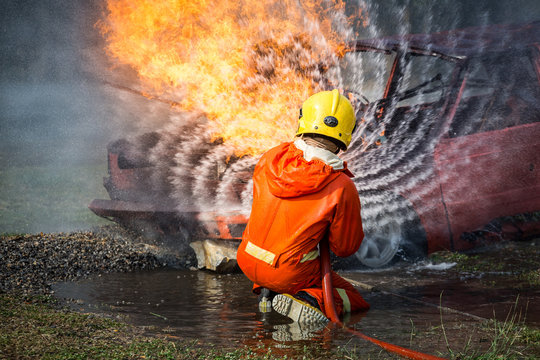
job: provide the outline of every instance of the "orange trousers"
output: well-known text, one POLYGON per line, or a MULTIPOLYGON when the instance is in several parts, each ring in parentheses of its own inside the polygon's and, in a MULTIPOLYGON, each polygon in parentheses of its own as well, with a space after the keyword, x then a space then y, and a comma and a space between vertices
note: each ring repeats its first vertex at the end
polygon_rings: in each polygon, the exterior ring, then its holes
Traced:
MULTIPOLYGON (((261 288, 266 288, 277 293, 285 293, 293 295, 301 291, 305 291, 316 299, 323 313, 325 308, 323 298, 321 264, 319 256, 307 261, 302 261, 302 256, 290 255, 286 253, 279 256, 275 265, 269 264, 255 257, 246 250, 248 241, 243 241, 240 245, 237 254, 237 261, 244 274, 254 283, 253 291, 259 295, 261 288)), ((343 314, 349 312, 364 311, 369 309, 369 305, 354 286, 333 271, 332 276, 334 300, 338 314, 343 314)))
MULTIPOLYGON (((336 310, 338 314, 343 315, 344 313, 360 311, 367 311, 370 306, 363 298, 356 288, 351 284, 336 273, 337 272, 332 271, 332 277, 334 301, 336 306, 336 310)), ((322 279, 319 280, 319 286, 305 289, 302 290, 313 296, 318 301, 320 309, 324 312, 325 308, 323 298, 322 279)))

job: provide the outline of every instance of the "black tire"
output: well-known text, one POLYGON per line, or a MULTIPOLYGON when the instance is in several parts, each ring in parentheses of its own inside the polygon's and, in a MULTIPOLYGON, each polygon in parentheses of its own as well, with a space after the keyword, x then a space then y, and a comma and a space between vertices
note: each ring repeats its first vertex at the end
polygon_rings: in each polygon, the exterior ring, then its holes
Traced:
POLYGON ((362 202, 362 214, 365 237, 359 250, 355 255, 362 264, 370 268, 379 268, 390 265, 399 260, 403 260, 411 262, 424 258, 427 254, 427 242, 425 233, 417 214, 407 200, 391 193, 360 194, 362 202))

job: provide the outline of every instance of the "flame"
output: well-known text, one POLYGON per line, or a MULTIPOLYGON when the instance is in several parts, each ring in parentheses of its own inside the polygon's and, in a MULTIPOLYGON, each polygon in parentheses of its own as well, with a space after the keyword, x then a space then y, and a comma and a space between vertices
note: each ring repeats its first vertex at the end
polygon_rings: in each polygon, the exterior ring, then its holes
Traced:
POLYGON ((107 42, 107 53, 119 63, 132 67, 137 73, 144 92, 149 94, 166 95, 184 110, 204 113, 209 120, 210 129, 214 139, 220 138, 234 148, 236 155, 259 154, 281 142, 291 140, 297 126, 298 110, 303 100, 325 86, 322 74, 326 67, 336 63, 337 55, 343 50, 344 30, 335 31, 336 14, 344 14, 345 1, 282 0, 278 2, 271 0, 107 0, 106 17, 98 25, 107 42))

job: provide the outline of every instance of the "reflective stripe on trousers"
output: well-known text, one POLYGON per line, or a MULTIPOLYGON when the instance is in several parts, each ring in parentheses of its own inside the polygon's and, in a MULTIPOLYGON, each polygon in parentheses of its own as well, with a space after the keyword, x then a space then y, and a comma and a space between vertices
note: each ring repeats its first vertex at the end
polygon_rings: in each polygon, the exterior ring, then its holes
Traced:
POLYGON ((345 290, 340 288, 335 288, 340 296, 343 302, 343 312, 349 313, 350 311, 351 313, 351 304, 348 296, 345 290))

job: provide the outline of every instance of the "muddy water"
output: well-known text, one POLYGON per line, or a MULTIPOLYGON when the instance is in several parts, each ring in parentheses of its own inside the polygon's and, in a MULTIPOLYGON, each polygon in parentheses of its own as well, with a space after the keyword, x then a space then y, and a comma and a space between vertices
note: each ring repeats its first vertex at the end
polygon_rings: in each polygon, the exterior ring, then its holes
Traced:
MULTIPOLYGON (((196 339, 204 343, 227 347, 245 344, 255 347, 273 348, 275 352, 297 357, 308 345, 322 352, 340 347, 361 355, 378 357, 381 349, 338 329, 302 329, 277 313, 259 314, 256 296, 251 293, 251 283, 241 274, 222 275, 201 271, 175 270, 158 271, 102 275, 84 281, 57 284, 54 289, 58 298, 69 299, 72 307, 79 310, 110 314, 137 325, 144 326, 150 334, 158 334, 173 339, 196 339)), ((436 355, 448 354, 447 345, 455 351, 460 350, 470 341, 474 349, 483 349, 491 344, 481 328, 482 318, 504 320, 517 302, 520 319, 533 326, 540 326, 540 290, 514 290, 511 285, 500 282, 496 287, 484 285, 489 274, 469 276, 452 272, 452 264, 433 265, 424 263, 417 265, 398 265, 388 270, 345 272, 341 274, 346 278, 376 286, 374 291, 358 288, 372 307, 367 313, 354 315, 347 324, 372 337, 436 355)))
POLYGON ((496 319, 500 321, 505 321, 509 312, 517 312, 521 320, 530 326, 540 327, 540 291, 539 287, 532 288, 523 283, 519 283, 511 273, 497 272, 459 272, 454 269, 455 263, 445 263, 434 265, 427 261, 414 265, 399 265, 389 269, 377 271, 354 272, 346 274, 349 279, 360 281, 365 281, 374 286, 374 290, 390 296, 399 298, 406 302, 410 302, 431 307, 441 307, 451 312, 460 313, 471 318, 496 319))
POLYGON ((207 338, 219 343, 238 340, 246 333, 261 325, 256 315, 256 297, 250 294, 250 284, 241 274, 231 275, 216 275, 208 272, 181 270, 159 270, 158 271, 112 274, 105 274, 82 282, 58 284, 54 290, 59 298, 77 299, 72 306, 88 310, 100 310, 126 316, 133 323, 146 326, 167 327, 170 332, 186 338, 207 338))

